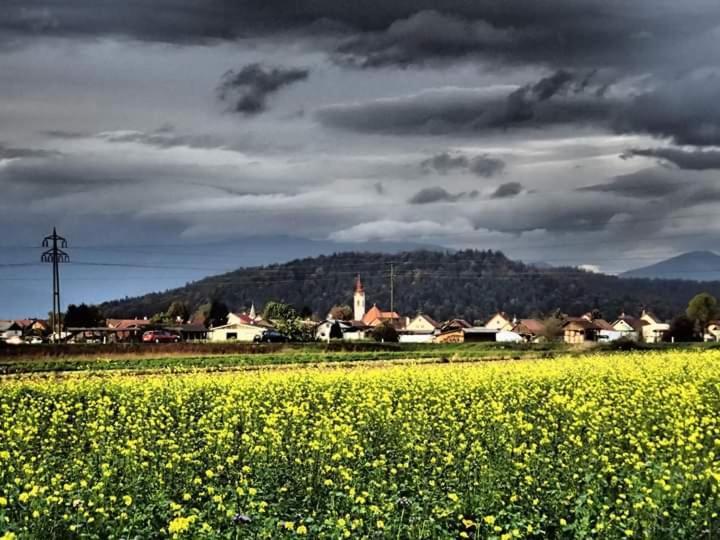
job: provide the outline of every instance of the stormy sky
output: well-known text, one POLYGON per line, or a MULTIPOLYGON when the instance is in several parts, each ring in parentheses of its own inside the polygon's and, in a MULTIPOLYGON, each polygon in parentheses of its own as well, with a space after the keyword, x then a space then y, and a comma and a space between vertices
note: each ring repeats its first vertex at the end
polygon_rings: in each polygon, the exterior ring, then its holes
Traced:
POLYGON ((68 238, 73 263, 64 267, 66 301, 95 301, 166 288, 235 267, 339 250, 426 245, 456 248, 500 249, 512 258, 561 265, 587 265, 615 273, 693 249, 718 249, 720 197, 720 4, 715 0, 503 0, 365 0, 203 0, 3 0, 0 27, 0 317, 42 314, 47 310, 49 269, 38 265, 40 240, 55 226, 68 238))

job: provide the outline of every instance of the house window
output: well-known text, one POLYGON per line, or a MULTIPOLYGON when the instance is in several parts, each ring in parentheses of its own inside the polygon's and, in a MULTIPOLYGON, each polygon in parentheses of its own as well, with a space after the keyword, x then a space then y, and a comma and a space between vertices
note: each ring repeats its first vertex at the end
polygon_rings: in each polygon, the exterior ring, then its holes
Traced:
POLYGON ((229 340, 237 340, 237 333, 235 332, 228 332, 226 335, 226 339, 229 340))

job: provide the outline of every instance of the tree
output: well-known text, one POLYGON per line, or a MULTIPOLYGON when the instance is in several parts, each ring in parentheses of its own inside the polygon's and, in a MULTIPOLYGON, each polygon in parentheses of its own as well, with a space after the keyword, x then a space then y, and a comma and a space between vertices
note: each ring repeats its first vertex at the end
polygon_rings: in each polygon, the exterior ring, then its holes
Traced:
POLYGON ((190 315, 190 311, 187 303, 179 300, 175 300, 169 307, 165 314, 166 319, 172 322, 180 321, 184 322, 188 320, 190 315))
POLYGON ((559 340, 563 333, 563 321, 557 316, 553 315, 543 320, 543 326, 544 328, 541 334, 546 340, 550 342, 554 342, 559 340))
POLYGON ((270 321, 281 320, 287 320, 297 318, 297 313, 294 307, 288 304, 273 301, 269 301, 265 306, 263 313, 263 318, 270 321))
POLYGON ((347 305, 336 305, 331 308, 330 312, 330 316, 332 319, 346 321, 353 319, 353 311, 351 307, 347 305))
POLYGON ((686 342, 697 341, 697 335, 695 326, 695 322, 686 315, 682 314, 672 320, 669 331, 667 334, 667 340, 672 340, 675 342, 686 342))
POLYGON ((687 307, 686 314, 688 318, 698 324, 702 333, 710 321, 717 317, 719 312, 717 299, 708 293, 704 292, 692 298, 687 307))
POLYGON ((67 328, 89 328, 101 326, 103 319, 101 312, 97 306, 89 306, 83 303, 79 305, 71 304, 70 303, 64 316, 64 326, 67 328))
POLYGON ((329 335, 330 340, 331 339, 342 339, 343 335, 342 330, 340 324, 336 321, 331 325, 329 335))
POLYGON ((225 303, 219 300, 211 300, 205 304, 201 305, 192 316, 192 320, 207 327, 214 326, 212 327, 219 326, 226 324, 229 311, 225 303))
POLYGON ((382 342, 399 342, 399 335, 397 331, 391 324, 387 322, 383 322, 374 328, 372 332, 372 336, 375 341, 382 342))

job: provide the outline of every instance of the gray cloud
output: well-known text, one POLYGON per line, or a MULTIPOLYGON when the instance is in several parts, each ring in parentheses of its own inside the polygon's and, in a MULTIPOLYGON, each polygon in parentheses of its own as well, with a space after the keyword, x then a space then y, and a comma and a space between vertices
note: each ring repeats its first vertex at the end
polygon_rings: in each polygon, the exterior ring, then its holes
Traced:
POLYGON ((231 70, 224 74, 217 90, 219 99, 231 103, 231 110, 247 115, 254 115, 266 110, 267 97, 294 83, 308 78, 309 73, 308 69, 294 68, 267 68, 257 63, 244 66, 239 72, 231 70))
POLYGON ((674 194, 683 187, 683 183, 674 178, 669 178, 661 174, 657 170, 651 169, 645 169, 634 173, 618 176, 608 183, 598 184, 580 188, 577 191, 587 191, 608 193, 626 197, 646 199, 659 198, 674 194))
POLYGON ((624 153, 622 157, 626 159, 636 156, 655 158, 662 161, 671 163, 681 169, 692 170, 699 170, 720 169, 720 151, 716 150, 686 150, 678 148, 655 148, 653 149, 632 149, 624 153))
POLYGON ((421 166, 422 170, 426 172, 436 172, 440 174, 446 174, 454 170, 467 170, 478 176, 489 178, 502 172, 505 167, 505 162, 497 158, 492 158, 486 155, 470 157, 464 154, 456 153, 451 153, 446 151, 435 155, 422 161, 421 166))
POLYGON ((500 185, 495 191, 492 195, 493 198, 508 198, 513 197, 519 194, 523 191, 523 186, 518 182, 509 182, 500 185))
POLYGON ((225 0, 162 0, 160 5, 143 2, 104 2, 101 9, 94 0, 4 0, 0 31, 0 40, 32 39, 42 35, 94 37, 101 36, 121 36, 150 41, 178 43, 206 43, 287 32, 313 39, 319 36, 354 35, 340 43, 336 50, 341 59, 363 66, 406 65, 436 59, 451 59, 476 54, 518 61, 563 65, 591 63, 602 65, 646 64, 648 60, 658 60, 666 53, 678 53, 677 43, 694 37, 718 25, 720 6, 708 0, 692 0, 691 6, 667 0, 642 0, 621 4, 599 0, 550 0, 539 2, 508 0, 500 3, 487 0, 370 0, 360 3, 353 0, 297 0, 290 10, 282 0, 251 0, 232 2, 225 0))
POLYGON ((680 145, 720 145, 720 109, 716 106, 720 95, 720 76, 714 72, 708 75, 690 75, 667 84, 663 84, 654 89, 640 94, 633 98, 614 119, 614 128, 620 132, 646 133, 656 137, 669 138, 680 145))
POLYGON ((430 10, 416 12, 405 19, 399 19, 391 23, 385 31, 359 34, 344 41, 336 50, 334 57, 339 62, 362 67, 377 67, 391 65, 407 65, 421 63, 437 59, 460 58, 469 54, 510 45, 514 37, 514 31, 507 29, 500 29, 483 20, 471 20, 430 10))
POLYGON ((612 99, 604 96, 595 89, 588 88, 587 77, 580 78, 565 71, 559 71, 530 85, 514 88, 505 86, 476 89, 447 88, 430 90, 416 94, 357 103, 333 105, 319 109, 316 114, 319 121, 326 126, 367 133, 432 134, 437 135, 460 132, 475 132, 504 129, 515 127, 536 127, 546 125, 580 123, 605 123, 619 104, 612 99))
POLYGON ((0 160, 27 158, 41 158, 56 157, 60 155, 60 152, 41 149, 21 148, 8 146, 4 144, 0 143, 0 160))
POLYGON ((478 196, 478 192, 474 190, 468 193, 462 192, 453 194, 441 187, 436 186, 422 189, 413 195, 408 201, 410 204, 417 205, 428 204, 440 202, 455 202, 464 198, 474 198, 478 196))

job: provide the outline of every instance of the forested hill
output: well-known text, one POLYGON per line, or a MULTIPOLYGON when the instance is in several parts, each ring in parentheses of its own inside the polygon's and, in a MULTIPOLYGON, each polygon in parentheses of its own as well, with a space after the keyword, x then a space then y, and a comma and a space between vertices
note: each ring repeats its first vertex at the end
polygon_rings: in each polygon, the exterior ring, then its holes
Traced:
POLYGON ((569 268, 538 268, 510 260, 500 252, 467 250, 453 252, 417 251, 395 254, 349 252, 295 260, 288 263, 242 269, 188 284, 182 288, 104 303, 100 308, 108 317, 142 317, 165 311, 174 300, 186 301, 192 310, 212 299, 223 300, 231 310, 246 310, 253 301, 258 309, 271 300, 290 303, 298 309, 309 308, 315 316, 323 317, 334 304, 351 304, 355 277, 359 273, 365 287, 368 309, 374 302, 384 309, 390 309, 390 270, 394 273, 395 309, 408 316, 421 311, 441 320, 453 317, 463 317, 471 321, 485 319, 500 309, 519 317, 538 316, 559 309, 568 314, 578 314, 597 308, 610 320, 622 311, 634 313, 646 305, 660 317, 669 318, 683 311, 692 297, 703 290, 720 297, 720 282, 698 282, 675 280, 626 279, 569 268))

